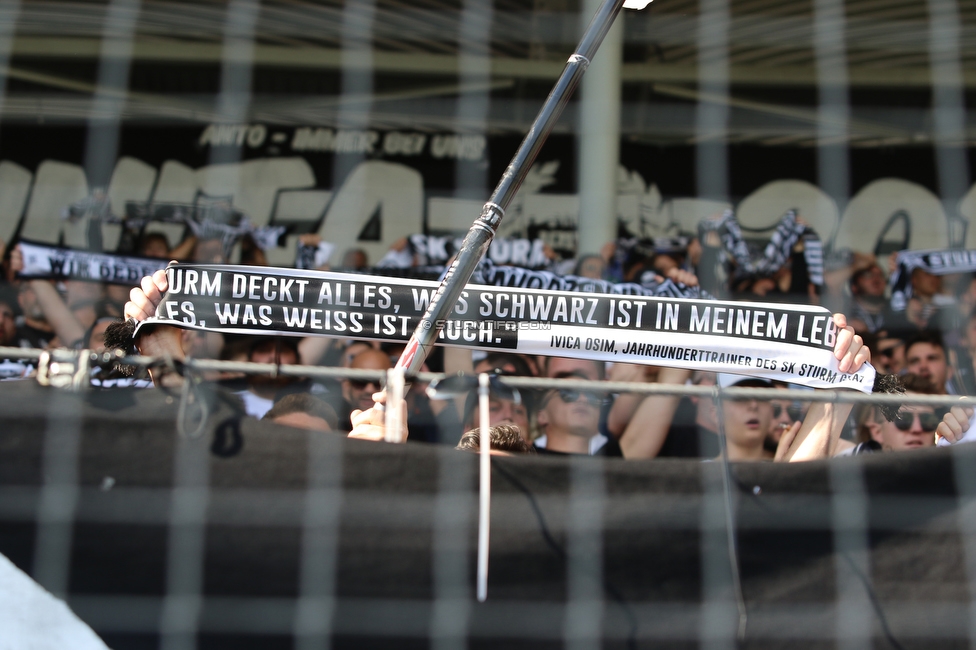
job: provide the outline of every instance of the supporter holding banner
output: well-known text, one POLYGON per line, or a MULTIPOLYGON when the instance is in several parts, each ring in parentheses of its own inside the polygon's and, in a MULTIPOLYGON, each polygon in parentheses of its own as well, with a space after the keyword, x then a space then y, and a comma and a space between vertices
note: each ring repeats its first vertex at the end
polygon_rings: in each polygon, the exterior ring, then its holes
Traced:
POLYGON ((895 269, 888 279, 891 290, 891 308, 896 311, 905 311, 909 300, 917 293, 913 290, 913 277, 920 273, 935 276, 941 276, 957 274, 966 274, 976 272, 976 250, 923 250, 919 251, 899 251, 895 259, 895 269))
POLYGON ((729 289, 735 292, 751 292, 764 297, 770 292, 800 296, 808 294, 807 302, 815 301, 815 294, 824 283, 824 265, 823 246, 819 237, 800 217, 796 211, 790 210, 782 216, 768 241, 761 252, 751 251, 733 211, 729 210, 717 218, 704 219, 699 224, 699 241, 706 251, 699 264, 699 275, 703 277, 705 289, 715 291, 729 278, 729 289), (756 287, 756 283, 766 285, 761 289, 756 287), (785 286, 778 286, 785 279, 785 286))
MULTIPOLYGON (((414 234, 395 244, 387 254, 377 265, 381 267, 406 268, 413 266, 428 266, 445 265, 456 254, 462 243, 463 237, 441 236, 414 234)), ((542 239, 506 238, 494 238, 489 248, 486 258, 496 264, 535 269, 547 268, 551 263, 554 255, 542 239)))
POLYGON ((665 278, 655 273, 646 273, 642 275, 640 283, 628 282, 614 283, 606 280, 570 275, 560 275, 547 271, 540 270, 536 271, 510 266, 496 266, 486 259, 478 268, 472 277, 472 282, 496 286, 592 293, 608 293, 624 295, 688 298, 702 297, 698 287, 683 280, 690 280, 692 275, 679 273, 675 274, 675 279, 665 278))
MULTIPOLYGON (((849 388, 871 392, 876 374, 869 365, 854 373, 841 372, 833 352, 838 330, 828 310, 817 307, 764 303, 732 303, 716 301, 494 287, 468 284, 438 336, 442 344, 492 350, 506 350, 527 354, 649 364, 756 376, 819 388, 849 388)), ((375 340, 406 341, 418 325, 438 283, 360 275, 260 267, 171 264, 164 272, 143 280, 143 288, 155 281, 163 294, 150 313, 142 312, 138 327, 161 324, 226 333, 336 336, 375 340)))
POLYGON ((25 279, 59 279, 86 280, 131 286, 138 283, 141 278, 165 267, 167 263, 163 260, 75 250, 20 240, 19 246, 23 256, 24 267, 19 272, 19 277, 25 279))

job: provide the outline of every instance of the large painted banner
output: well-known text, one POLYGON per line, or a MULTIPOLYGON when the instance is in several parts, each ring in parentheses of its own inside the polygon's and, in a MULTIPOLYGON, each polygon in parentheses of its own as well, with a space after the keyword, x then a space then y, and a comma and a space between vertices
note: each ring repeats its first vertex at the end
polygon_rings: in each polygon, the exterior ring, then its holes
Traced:
MULTIPOLYGON (((245 218, 252 229, 280 227, 286 232, 266 251, 271 264, 292 265, 298 236, 310 232, 335 245, 331 263, 337 266, 348 249, 362 249, 374 265, 396 241, 418 235, 451 241, 473 221, 518 144, 520 136, 335 129, 330 127, 251 124, 184 126, 121 126, 118 158, 98 172, 86 168, 86 131, 83 127, 16 124, 3 129, 3 149, 0 155, 0 240, 9 241, 17 235, 42 243, 125 252, 133 230, 165 233, 172 247, 188 233, 185 224, 174 222, 172 215, 220 210, 245 218)), ((934 194, 932 176, 919 168, 915 152, 889 152, 858 164, 854 195, 841 212, 835 200, 816 186, 814 152, 791 149, 729 147, 734 170, 731 202, 697 198, 693 147, 655 147, 626 139, 621 147, 616 214, 599 217, 617 220, 622 233, 646 239, 696 233, 699 222, 733 207, 747 237, 765 241, 784 212, 795 209, 824 242, 825 249, 884 253, 904 249, 976 248, 976 229, 967 226, 976 215, 976 192, 950 204, 934 194)), ((541 242, 563 259, 576 256, 579 209, 575 138, 556 134, 546 145, 503 221, 499 236, 541 242)), ((526 257, 539 259, 535 248, 526 257)))

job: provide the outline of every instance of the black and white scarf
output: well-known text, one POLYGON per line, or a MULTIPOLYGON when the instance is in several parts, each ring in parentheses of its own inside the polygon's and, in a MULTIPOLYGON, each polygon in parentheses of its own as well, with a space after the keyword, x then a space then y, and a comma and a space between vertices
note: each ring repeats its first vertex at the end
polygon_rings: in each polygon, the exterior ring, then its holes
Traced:
POLYGON ((561 276, 548 271, 531 270, 517 267, 493 265, 490 260, 484 260, 475 273, 471 281, 482 284, 510 287, 624 295, 669 297, 678 298, 700 298, 702 294, 698 288, 675 283, 669 279, 662 278, 655 273, 645 273, 641 278, 641 283, 615 283, 605 280, 569 275, 561 276))
POLYGON ((889 278, 889 285, 891 289, 891 306, 894 311, 903 311, 912 295, 912 274, 915 269, 921 269, 934 275, 945 275, 976 272, 976 250, 958 250, 946 249, 940 250, 901 251, 896 255, 896 268, 889 278))
MULTIPOLYGON (((407 268, 413 266, 430 266, 445 265, 459 250, 463 241, 462 237, 415 234, 406 238, 406 246, 398 250, 391 249, 376 265, 382 268, 407 268)), ((493 239, 485 258, 499 265, 516 266, 533 269, 542 269, 550 266, 551 261, 546 254, 545 243, 542 239, 508 238, 500 237, 493 239)))
POLYGON ((785 213, 778 223, 768 242, 760 255, 754 255, 747 243, 733 212, 729 209, 718 220, 706 219, 701 221, 698 228, 700 241, 704 242, 708 232, 715 232, 719 237, 727 256, 735 262, 734 278, 738 279, 755 276, 768 276, 773 274, 785 265, 793 253, 793 247, 802 240, 804 245, 804 254, 810 280, 814 284, 822 287, 824 280, 824 260, 822 243, 816 233, 798 221, 798 214, 792 210, 785 213))
MULTIPOLYGON (((429 324, 437 329, 440 344, 489 350, 679 367, 762 377, 820 388, 851 388, 871 393, 876 376, 869 365, 854 374, 840 373, 833 351, 837 333, 829 312, 821 307, 661 298, 640 295, 573 292, 467 284, 446 321, 429 324)), ((419 324, 437 290, 439 283, 351 274, 246 266, 173 264, 167 270, 170 288, 157 308, 157 315, 144 324, 157 323, 228 333, 351 337, 376 340, 407 341, 419 324)))
POLYGON ((82 251, 21 240, 19 244, 24 259, 24 267, 18 276, 27 279, 66 279, 96 281, 110 284, 137 286, 144 276, 151 275, 156 271, 166 267, 167 260, 82 251))

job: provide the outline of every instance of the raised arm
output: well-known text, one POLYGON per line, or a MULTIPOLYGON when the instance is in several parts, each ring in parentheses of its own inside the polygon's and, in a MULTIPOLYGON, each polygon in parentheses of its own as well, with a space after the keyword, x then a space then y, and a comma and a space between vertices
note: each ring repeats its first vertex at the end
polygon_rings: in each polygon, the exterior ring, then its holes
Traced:
POLYGON ((84 339, 85 329, 75 317, 52 283, 46 280, 30 280, 29 284, 36 297, 47 322, 52 328, 64 347, 73 347, 84 339))
MULTIPOLYGON (((792 442, 782 459, 788 462, 793 462, 828 458, 854 405, 819 402, 814 402, 811 406, 792 442)), ((838 331, 834 354, 839 363, 839 370, 846 373, 855 372, 865 363, 870 362, 870 350, 864 345, 862 340, 847 323, 846 317, 842 314, 834 314, 833 319, 838 331)))
MULTIPOLYGON (((165 270, 159 270, 151 276, 144 277, 139 286, 130 290, 130 299, 124 307, 124 316, 141 322, 154 315, 162 297, 168 289, 168 282, 165 270)), ((182 335, 180 329, 167 325, 155 325, 148 331, 142 330, 134 342, 137 349, 142 355, 168 357, 181 361, 186 358, 182 345, 182 335)), ((154 368, 149 371, 155 385, 176 386, 182 382, 182 378, 161 368, 154 368)))
MULTIPOLYGON (((647 396, 640 393, 621 393, 614 401, 607 416, 607 429, 619 440, 632 419, 635 412, 647 396)), ((607 377, 607 381, 618 382, 645 382, 651 380, 650 374, 654 374, 655 367, 638 364, 620 363, 614 363, 607 377)))
MULTIPOLYGON (((45 319, 51 327, 63 346, 72 347, 83 339, 85 332, 85 327, 81 325, 50 281, 44 280, 25 280, 36 297, 45 319)), ((22 253, 19 246, 15 246, 11 252, 11 274, 24 270, 24 262, 22 253)))
MULTIPOLYGON (((630 459, 653 458, 657 456, 666 438, 681 397, 655 395, 646 397, 640 404, 620 438, 620 444, 624 457, 630 459)), ((691 375, 691 370, 672 368, 661 368, 658 377, 659 384, 683 385, 691 375)))

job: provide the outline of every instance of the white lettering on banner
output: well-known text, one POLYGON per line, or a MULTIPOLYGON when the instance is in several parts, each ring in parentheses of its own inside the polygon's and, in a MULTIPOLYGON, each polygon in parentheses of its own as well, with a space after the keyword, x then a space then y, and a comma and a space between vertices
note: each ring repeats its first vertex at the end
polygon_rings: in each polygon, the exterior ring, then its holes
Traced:
POLYGON ((528 298, 530 317, 533 320, 548 320, 550 310, 552 306, 553 296, 537 296, 529 295, 528 298))
MULTIPOLYGON (((647 301, 635 301, 627 299, 610 298, 607 324, 612 327, 627 328, 635 327, 639 330, 643 324, 643 309, 647 305, 647 301)), ((675 311, 671 310, 672 306, 668 304, 668 316, 665 322, 665 330, 671 323, 670 317, 674 317, 674 329, 677 330, 677 305, 673 305, 675 311)), ((656 322, 655 329, 662 330, 660 317, 661 313, 659 303, 657 311, 658 315, 656 322)), ((598 324, 594 322, 590 323, 590 317, 594 313, 592 308, 587 320, 588 324, 598 324)), ((598 302, 594 307, 598 306, 598 302)))
MULTIPOLYGON (((540 268, 549 265, 549 260, 545 253, 545 242, 540 239, 531 240, 518 238, 498 238, 493 240, 489 248, 488 257, 494 264, 517 266, 531 268, 540 268)), ((459 248, 459 243, 455 248, 459 248)))
MULTIPOLYGON (((433 260, 437 261, 442 260, 446 260, 449 256, 446 248, 447 238, 439 237, 428 237, 426 240, 426 255, 433 260)), ((459 249, 461 244, 455 240, 455 250, 459 249)))
MULTIPOLYGON (((505 238, 494 238, 489 247, 487 256, 494 264, 516 266, 530 268, 542 268, 549 265, 550 261, 546 254, 545 242, 541 239, 505 238)), ((412 252, 426 259, 426 263, 431 264, 445 263, 460 249, 464 238, 415 234, 408 238, 412 252)))
POLYGON ((409 322, 409 317, 404 315, 400 316, 396 316, 391 314, 375 314, 373 329, 374 334, 390 337, 399 335, 407 338, 409 332, 408 328, 409 322))
POLYGON ((143 276, 150 275, 164 267, 166 262, 104 253, 92 253, 33 243, 21 239, 19 244, 23 256, 24 266, 20 273, 21 278, 46 278, 96 280, 108 283, 137 285, 143 276))
POLYGON ((208 275, 207 271, 203 271, 201 277, 201 295, 214 296, 219 296, 219 292, 221 280, 221 272, 217 272, 213 274, 212 282, 208 282, 208 275))
POLYGON ((828 317, 822 316, 814 317, 810 325, 809 332, 805 332, 805 326, 806 316, 800 314, 797 335, 797 341, 816 344, 827 344, 828 335, 831 329, 827 325, 828 317))
POLYGON ((468 343, 488 344, 489 345, 494 342, 493 329, 493 323, 489 321, 487 322, 457 321, 445 321, 438 335, 439 340, 451 342, 457 342, 464 341, 468 343))
POLYGON ((283 313, 284 321, 287 327, 302 330, 308 329, 314 332, 329 332, 358 334, 364 331, 363 324, 364 314, 357 312, 350 312, 343 310, 326 310, 314 308, 291 307, 283 306, 283 313))
POLYGON ((966 268, 976 265, 976 251, 968 250, 959 250, 957 251, 944 251, 930 254, 927 257, 929 264, 933 270, 941 270, 944 268, 959 267, 966 268))
POLYGON ((247 276, 239 274, 233 274, 232 279, 232 297, 236 299, 239 298, 243 298, 246 293, 247 281, 247 276))
POLYGON ((384 137, 382 146, 384 154, 391 155, 416 156, 422 153, 427 140, 427 135, 419 133, 395 132, 388 132, 384 137))
POLYGON ((242 325, 257 325, 257 320, 254 314, 253 305, 247 304, 244 307, 244 311, 242 319, 242 325))
POLYGON ((414 300, 415 310, 422 312, 426 310, 430 302, 433 292, 432 290, 426 289, 419 289, 411 288, 414 300))
MULTIPOLYGON (((690 331, 694 333, 702 333, 748 335, 754 338, 773 338, 785 340, 787 336, 788 314, 780 314, 777 321, 777 314, 760 310, 738 309, 729 307, 709 306, 701 309, 696 305, 692 305, 690 331), (750 333, 749 326, 750 319, 752 323, 752 328, 750 333)), ((826 316, 815 318, 817 334, 824 332, 826 316)), ((798 333, 798 340, 802 342, 824 344, 822 339, 801 338, 798 333)), ((806 317, 800 315, 799 320, 801 331, 806 317)))
MULTIPOLYGON (((741 373, 820 387, 850 387, 869 392, 874 380, 874 369, 852 374, 841 373, 831 348, 837 334, 825 309, 775 304, 766 309, 714 301, 645 298, 638 300, 621 296, 471 285, 461 293, 452 316, 436 325, 438 343, 605 361, 622 361, 741 373)), ((433 298, 436 284, 427 281, 385 278, 383 284, 366 280, 369 276, 309 271, 300 274, 286 269, 250 273, 246 267, 193 265, 173 265, 168 269, 177 290, 164 295, 157 320, 180 326, 243 333, 315 334, 401 341, 407 339, 433 298), (222 291, 236 297, 215 300, 222 291), (215 279, 216 268, 224 269, 220 280, 215 279)))
MULTIPOLYGON (((550 320, 549 315, 551 310, 553 298, 532 296, 522 292, 516 293, 481 291, 478 315, 488 318, 523 320, 527 317, 534 321, 539 320, 550 320)), ((555 310, 551 320, 592 325, 599 325, 595 315, 600 304, 599 298, 572 297, 568 303, 566 297, 557 297, 555 310)), ((467 308, 467 292, 464 292, 455 310, 456 315, 465 315, 467 308)), ((416 308, 420 311, 427 304, 423 301, 416 301, 417 290, 414 290, 416 308)))
POLYGON ((295 130, 291 144, 291 148, 295 151, 313 151, 330 152, 346 154, 372 154, 381 136, 377 131, 342 130, 336 131, 330 128, 321 128, 301 127, 295 130))
POLYGON ((185 301, 181 302, 172 300, 166 300, 163 304, 163 310, 169 320, 182 324, 191 325, 196 325, 195 307, 193 303, 189 301, 185 301))
POLYGON ((220 295, 221 272, 215 272, 211 275, 206 269, 200 272, 194 269, 185 270, 178 268, 171 268, 166 270, 170 293, 188 295, 203 295, 216 297, 220 295), (198 281, 200 286, 198 292, 197 285, 198 281))
POLYGON ((200 137, 198 143, 200 147, 210 146, 214 147, 223 146, 230 146, 241 147, 246 143, 249 148, 258 148, 264 144, 267 134, 267 128, 262 124, 246 125, 211 124, 206 127, 200 137))
POLYGON ((469 135, 440 134, 433 136, 431 142, 431 155, 435 158, 452 158, 460 160, 477 161, 483 158, 487 142, 485 137, 480 135, 469 135))
POLYGON ((284 307, 284 314, 285 322, 288 327, 299 328, 304 328, 306 319, 309 313, 309 309, 305 308, 294 308, 284 307))
MULTIPOLYGON (((664 312, 663 329, 668 330, 677 331, 680 305, 669 303, 663 304, 664 312)), ((662 329, 661 323, 662 311, 662 304, 659 303, 657 307, 657 329, 662 329)))
POLYGON ((215 310, 218 320, 221 325, 237 325, 240 308, 240 303, 226 303, 222 305, 219 303, 215 303, 215 310), (233 312, 231 312, 231 307, 233 307, 233 312))

